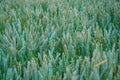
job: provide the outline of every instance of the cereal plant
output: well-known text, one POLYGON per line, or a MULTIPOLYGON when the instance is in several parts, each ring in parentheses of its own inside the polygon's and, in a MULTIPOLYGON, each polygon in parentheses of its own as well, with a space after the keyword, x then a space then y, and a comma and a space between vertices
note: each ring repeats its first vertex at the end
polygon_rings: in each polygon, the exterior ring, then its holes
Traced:
POLYGON ((1 0, 0 3, 0 80, 120 80, 120 0, 1 0))

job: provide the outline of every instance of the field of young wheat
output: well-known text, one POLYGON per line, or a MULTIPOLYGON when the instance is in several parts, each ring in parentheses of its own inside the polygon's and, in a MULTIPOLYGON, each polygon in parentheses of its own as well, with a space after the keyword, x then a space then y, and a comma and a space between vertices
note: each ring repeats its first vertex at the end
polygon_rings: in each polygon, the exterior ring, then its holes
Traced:
POLYGON ((0 80, 120 80, 120 0, 2 0, 0 3, 0 80))

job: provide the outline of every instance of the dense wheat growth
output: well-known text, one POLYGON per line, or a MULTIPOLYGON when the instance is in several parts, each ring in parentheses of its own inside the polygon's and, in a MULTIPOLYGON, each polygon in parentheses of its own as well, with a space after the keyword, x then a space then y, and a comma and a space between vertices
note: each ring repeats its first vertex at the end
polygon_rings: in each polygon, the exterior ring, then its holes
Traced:
POLYGON ((2 0, 0 3, 0 80, 120 80, 120 0, 2 0))

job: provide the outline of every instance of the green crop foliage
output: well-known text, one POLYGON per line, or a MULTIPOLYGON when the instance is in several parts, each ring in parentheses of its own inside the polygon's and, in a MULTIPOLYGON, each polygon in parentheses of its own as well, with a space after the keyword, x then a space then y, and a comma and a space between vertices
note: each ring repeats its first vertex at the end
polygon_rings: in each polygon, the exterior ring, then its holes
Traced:
POLYGON ((2 0, 0 3, 0 80, 120 80, 120 0, 2 0))

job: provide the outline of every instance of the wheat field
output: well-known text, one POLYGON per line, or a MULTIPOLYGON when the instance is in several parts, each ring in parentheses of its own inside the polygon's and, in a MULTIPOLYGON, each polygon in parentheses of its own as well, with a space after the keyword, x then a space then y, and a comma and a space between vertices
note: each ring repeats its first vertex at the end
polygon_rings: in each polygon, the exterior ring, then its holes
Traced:
POLYGON ((120 80, 120 0, 2 0, 0 3, 0 80, 120 80))

